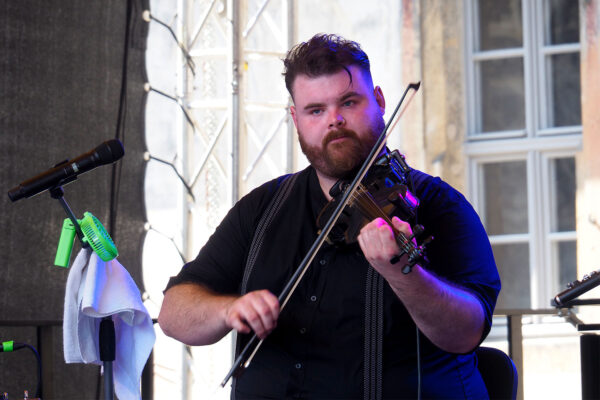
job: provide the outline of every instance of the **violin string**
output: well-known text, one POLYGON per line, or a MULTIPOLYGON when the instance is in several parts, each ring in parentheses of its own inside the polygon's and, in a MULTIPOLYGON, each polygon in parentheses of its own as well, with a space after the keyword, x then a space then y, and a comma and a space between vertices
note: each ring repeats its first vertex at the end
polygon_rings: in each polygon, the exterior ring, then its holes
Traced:
POLYGON ((387 221, 385 222, 391 223, 388 217, 374 201, 373 199, 362 185, 359 185, 356 191, 352 195, 353 200, 356 200, 356 204, 362 212, 372 219, 379 217, 387 221))

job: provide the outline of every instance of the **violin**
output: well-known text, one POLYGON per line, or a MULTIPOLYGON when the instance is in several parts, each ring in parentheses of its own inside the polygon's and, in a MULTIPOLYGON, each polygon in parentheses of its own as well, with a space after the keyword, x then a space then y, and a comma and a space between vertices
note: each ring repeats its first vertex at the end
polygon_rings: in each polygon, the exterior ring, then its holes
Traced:
MULTIPOLYGON (((408 254, 408 265, 403 267, 403 273, 408 273, 416 263, 426 259, 424 252, 426 245, 434 238, 428 237, 421 246, 415 246, 412 241, 414 237, 419 236, 424 232, 424 228, 417 223, 417 209, 419 205, 419 199, 409 190, 410 178, 410 168, 406 162, 405 157, 396 150, 392 152, 387 151, 375 161, 353 194, 328 235, 327 240, 330 244, 338 245, 355 243, 362 227, 376 218, 382 218, 393 229, 395 238, 401 252, 390 261, 397 263, 402 255, 408 254), (403 234, 395 229, 391 221, 391 216, 396 216, 409 223, 413 231, 413 235, 408 238, 403 234)), ((330 191, 331 201, 321 210, 316 222, 320 231, 326 222, 330 219, 333 211, 339 204, 341 196, 350 184, 347 180, 340 180, 333 185, 330 191)))

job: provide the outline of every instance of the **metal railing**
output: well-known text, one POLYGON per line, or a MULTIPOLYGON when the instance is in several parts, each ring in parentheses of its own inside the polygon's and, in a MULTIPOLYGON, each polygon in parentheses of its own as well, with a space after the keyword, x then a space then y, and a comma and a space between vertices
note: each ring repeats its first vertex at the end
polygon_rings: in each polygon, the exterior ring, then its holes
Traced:
POLYGON ((507 336, 509 356, 513 361, 517 369, 519 379, 519 383, 517 391, 517 400, 524 400, 523 381, 524 372, 523 345, 522 320, 523 316, 532 315, 559 315, 557 309, 505 309, 495 311, 494 316, 502 316, 506 317, 507 323, 507 336))
MULTIPOLYGON (((507 330, 508 352, 517 369, 519 380, 517 395, 518 400, 524 400, 523 385, 524 368, 523 345, 523 316, 553 315, 562 317, 573 324, 579 326, 584 326, 568 308, 565 309, 512 309, 496 310, 494 317, 505 317, 507 322, 507 330)), ((56 338, 56 333, 53 328, 62 326, 63 320, 33 320, 29 321, 9 320, 0 320, 0 326, 13 327, 35 327, 37 338, 36 347, 40 356, 42 367, 42 376, 43 386, 41 390, 43 398, 56 398, 54 369, 54 361, 53 350, 56 340, 62 340, 62 337, 56 338)), ((142 374, 142 399, 153 399, 153 359, 152 352, 142 374)))

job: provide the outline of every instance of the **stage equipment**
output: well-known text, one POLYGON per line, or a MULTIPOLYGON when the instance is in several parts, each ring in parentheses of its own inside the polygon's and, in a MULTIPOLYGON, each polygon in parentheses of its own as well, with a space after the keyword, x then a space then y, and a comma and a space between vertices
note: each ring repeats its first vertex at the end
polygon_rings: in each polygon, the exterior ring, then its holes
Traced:
MULTIPOLYGON (((11 352, 25 348, 30 349, 33 353, 37 361, 37 383, 35 395, 35 400, 40 398, 42 383, 41 362, 39 354, 35 348, 27 343, 23 343, 11 341, 5 341, 0 343, 0 352, 11 352)), ((27 393, 27 391, 24 392, 27 393)))
MULTIPOLYGON (((75 234, 79 237, 82 248, 90 247, 104 261, 110 261, 118 255, 117 249, 111 237, 106 231, 100 221, 89 212, 84 212, 84 217, 81 221, 77 220, 64 198, 64 192, 61 186, 50 189, 51 196, 60 202, 69 217, 63 222, 63 226, 55 260, 55 265, 64 267, 68 267, 75 234)), ((106 400, 112 400, 114 396, 113 363, 116 357, 115 352, 116 347, 114 321, 108 316, 101 319, 99 334, 100 359, 103 363, 104 373, 104 391, 106 400)))
MULTIPOLYGON (((64 191, 62 186, 76 180, 78 175, 84 173, 102 165, 110 164, 120 159, 124 154, 124 148, 121 142, 115 138, 104 142, 92 150, 79 156, 72 161, 66 160, 58 164, 54 167, 34 177, 23 182, 9 191, 8 196, 13 202, 23 198, 29 198, 48 189, 52 198, 58 200, 68 217, 63 226, 55 260, 56 265, 67 267, 75 235, 79 238, 82 248, 90 247, 105 261, 113 259, 117 255, 117 251, 112 240, 100 222, 91 214, 86 212, 83 219, 79 222, 64 197, 64 191)), ((115 336, 114 323, 110 316, 101 319, 99 336, 100 356, 104 369, 104 384, 105 400, 114 400, 113 362, 115 358, 115 336)))
POLYGON ((572 313, 572 307, 576 306, 593 305, 600 305, 600 299, 578 299, 578 297, 599 285, 600 285, 600 270, 585 275, 581 281, 577 280, 572 282, 567 285, 567 289, 556 295, 551 301, 551 305, 559 309, 559 315, 563 315, 576 327, 579 332, 585 332, 580 337, 580 353, 581 373, 582 399, 600 399, 600 380, 597 379, 600 374, 600 335, 591 331, 600 331, 600 324, 588 324, 584 323, 572 313), (567 308, 566 315, 563 309, 567 308))
MULTIPOLYGON (((81 224, 75 217, 64 197, 64 191, 61 186, 50 189, 51 196, 59 201, 68 216, 68 220, 72 223, 68 226, 73 227, 80 241, 82 248, 90 247, 101 257, 109 257, 114 254, 109 260, 116 257, 117 251, 112 240, 99 221, 89 213, 84 213, 85 216, 81 224)), ((116 350, 114 322, 109 315, 101 320, 99 333, 100 359, 102 361, 104 370, 104 386, 105 400, 112 400, 114 396, 113 363, 115 359, 115 348, 116 350)), ((57 257, 61 263, 66 260, 67 267, 73 242, 71 242, 67 257, 64 249, 57 249, 57 257)), ((62 233, 59 242, 59 246, 66 246, 62 233)), ((69 237, 73 234, 66 232, 69 237)))
MULTIPOLYGON (((118 256, 118 251, 112 239, 101 223, 95 216, 88 212, 84 212, 84 218, 77 222, 84 236, 84 240, 103 261, 110 261, 118 256)), ((63 223, 55 260, 55 266, 68 267, 74 241, 76 230, 74 225, 70 218, 66 218, 63 223)))
POLYGON ((567 284, 567 289, 561 292, 554 297, 551 302, 551 305, 555 307, 562 307, 570 301, 577 298, 581 295, 594 288, 600 284, 600 271, 594 271, 589 274, 586 274, 581 281, 577 280, 567 284))
POLYGON ((43 191, 67 184, 77 179, 77 176, 93 169, 99 166, 112 163, 120 159, 124 154, 124 148, 120 141, 116 139, 112 139, 101 144, 94 149, 86 153, 79 156, 72 161, 68 160, 62 161, 52 168, 36 176, 21 183, 17 186, 9 190, 8 195, 13 202, 23 198, 29 198, 43 191))

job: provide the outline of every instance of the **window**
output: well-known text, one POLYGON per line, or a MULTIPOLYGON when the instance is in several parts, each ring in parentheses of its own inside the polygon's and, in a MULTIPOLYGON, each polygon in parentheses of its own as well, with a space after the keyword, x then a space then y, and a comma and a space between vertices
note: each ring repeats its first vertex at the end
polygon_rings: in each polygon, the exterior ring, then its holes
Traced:
POLYGON ((581 118, 579 56, 579 17, 578 2, 566 0, 465 0, 468 22, 466 33, 467 47, 467 90, 468 140, 465 147, 469 163, 469 178, 470 196, 488 232, 504 288, 496 305, 498 309, 530 308, 548 308, 550 299, 567 283, 576 279, 575 188, 575 156, 581 145, 581 118))

